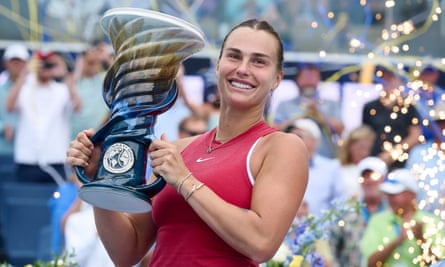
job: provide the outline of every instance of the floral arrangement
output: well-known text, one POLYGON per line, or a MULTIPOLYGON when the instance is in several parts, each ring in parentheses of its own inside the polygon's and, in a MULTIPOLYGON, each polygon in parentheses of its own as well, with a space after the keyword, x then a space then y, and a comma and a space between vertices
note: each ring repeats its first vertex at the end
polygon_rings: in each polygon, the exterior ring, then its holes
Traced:
MULTIPOLYGON (((342 223, 342 218, 351 213, 360 213, 361 204, 356 200, 351 199, 342 201, 335 201, 332 203, 334 208, 322 212, 318 217, 310 214, 305 218, 297 223, 292 225, 284 241, 275 255, 270 261, 266 263, 265 267, 300 267, 304 266, 319 267, 324 267, 325 263, 323 257, 320 253, 322 245, 326 245, 329 238, 330 229, 336 225, 342 223)), ((327 246, 323 248, 329 249, 327 246)))
MULTIPOLYGON (((75 256, 71 253, 64 253, 63 255, 59 256, 55 255, 52 260, 48 261, 38 260, 36 261, 32 264, 27 264, 23 267, 78 267, 78 264, 74 261, 69 259, 75 256)), ((14 267, 8 263, 0 263, 0 267, 14 267)))

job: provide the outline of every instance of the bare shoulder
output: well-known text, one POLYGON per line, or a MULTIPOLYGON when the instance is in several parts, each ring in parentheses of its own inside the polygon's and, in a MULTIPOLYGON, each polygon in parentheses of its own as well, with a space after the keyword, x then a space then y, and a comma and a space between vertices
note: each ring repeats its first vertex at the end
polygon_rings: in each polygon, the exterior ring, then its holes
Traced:
POLYGON ((302 140, 297 135, 280 132, 275 132, 264 137, 255 149, 251 163, 253 173, 257 173, 260 169, 266 170, 265 169, 282 172, 289 171, 293 173, 297 171, 293 168, 300 168, 305 169, 308 165, 308 158, 309 158, 306 147, 302 140))
POLYGON ((276 132, 265 136, 263 144, 263 148, 267 150, 269 153, 274 151, 279 152, 287 151, 290 153, 294 152, 298 152, 306 154, 306 147, 302 140, 296 135, 282 132, 276 132))

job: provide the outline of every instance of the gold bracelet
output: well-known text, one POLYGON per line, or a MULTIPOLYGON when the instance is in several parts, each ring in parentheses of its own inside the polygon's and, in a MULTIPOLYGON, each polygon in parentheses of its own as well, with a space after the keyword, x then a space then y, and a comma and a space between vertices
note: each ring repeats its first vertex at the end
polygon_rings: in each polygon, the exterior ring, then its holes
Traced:
POLYGON ((201 183, 197 185, 195 184, 194 183, 191 190, 185 197, 186 202, 192 195, 195 191, 199 190, 200 188, 204 186, 204 183, 201 183))
POLYGON ((192 174, 190 171, 183 179, 181 179, 177 187, 177 191, 180 195, 180 191, 183 184, 192 174))

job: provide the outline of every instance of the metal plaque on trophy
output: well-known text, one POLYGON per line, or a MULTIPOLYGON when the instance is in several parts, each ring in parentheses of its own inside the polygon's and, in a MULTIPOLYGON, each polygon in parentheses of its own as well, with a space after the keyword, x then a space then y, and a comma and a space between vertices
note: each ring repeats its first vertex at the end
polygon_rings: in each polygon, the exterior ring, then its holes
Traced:
POLYGON ((176 73, 184 60, 204 47, 204 35, 198 27, 178 18, 159 12, 133 8, 115 8, 106 12, 101 21, 102 28, 110 39, 115 53, 114 62, 106 74, 103 86, 103 97, 111 112, 110 120, 92 137, 93 144, 101 144, 101 154, 98 171, 93 177, 87 177, 84 168, 75 166, 75 171, 82 184, 79 193, 80 198, 94 206, 109 210, 134 213, 151 211, 150 199, 162 190, 166 183, 160 175, 153 181, 146 181, 146 169, 149 159, 147 153, 148 147, 154 138, 154 125, 158 115, 168 110, 175 103, 178 93, 175 83, 176 73))

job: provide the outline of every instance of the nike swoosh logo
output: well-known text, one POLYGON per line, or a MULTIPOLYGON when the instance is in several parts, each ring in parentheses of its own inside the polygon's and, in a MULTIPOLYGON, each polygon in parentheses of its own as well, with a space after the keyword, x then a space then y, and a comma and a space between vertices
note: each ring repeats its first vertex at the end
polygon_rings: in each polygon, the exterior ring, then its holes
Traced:
POLYGON ((196 160, 197 163, 204 162, 215 158, 213 157, 205 158, 201 158, 201 157, 197 159, 196 160))

